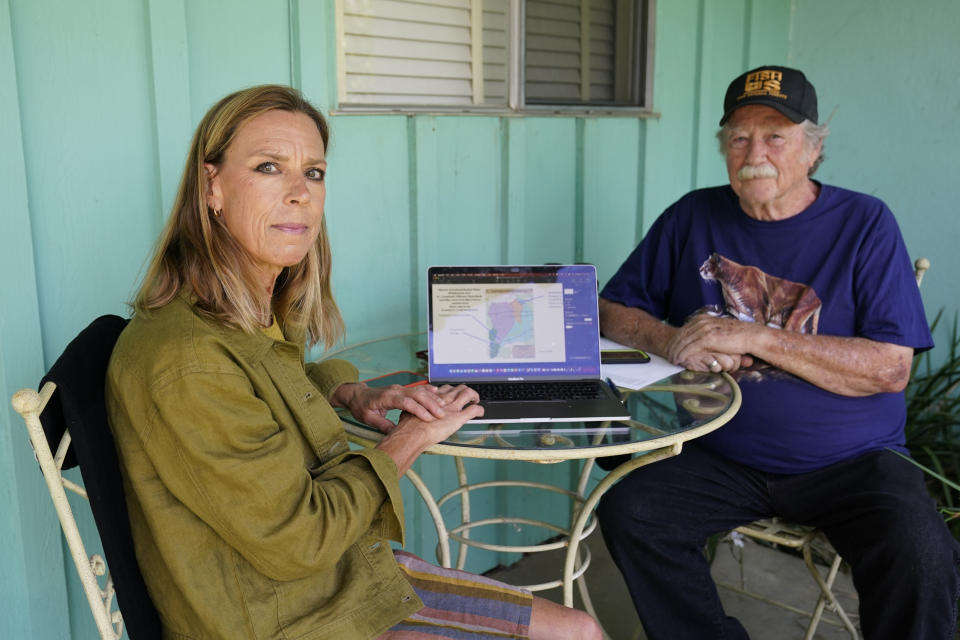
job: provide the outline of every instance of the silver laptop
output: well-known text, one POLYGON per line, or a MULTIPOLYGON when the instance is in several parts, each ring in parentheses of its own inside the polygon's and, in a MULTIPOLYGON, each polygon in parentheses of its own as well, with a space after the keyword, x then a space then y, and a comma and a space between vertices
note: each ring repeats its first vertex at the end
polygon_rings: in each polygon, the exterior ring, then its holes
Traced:
POLYGON ((486 415, 472 422, 496 423, 517 422, 618 420, 629 418, 629 412, 601 376, 600 367, 597 277, 594 265, 545 265, 541 266, 435 266, 428 269, 429 330, 428 335, 429 380, 432 385, 465 384, 478 391, 486 415))

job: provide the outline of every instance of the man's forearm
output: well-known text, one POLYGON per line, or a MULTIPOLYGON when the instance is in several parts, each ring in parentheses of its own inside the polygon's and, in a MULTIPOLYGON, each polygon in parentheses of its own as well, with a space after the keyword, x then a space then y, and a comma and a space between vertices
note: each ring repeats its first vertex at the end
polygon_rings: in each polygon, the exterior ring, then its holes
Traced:
POLYGON ((856 337, 845 337, 801 334, 790 331, 764 328, 753 349, 754 355, 817 386, 842 395, 859 396, 902 391, 909 379, 913 348, 856 337))
POLYGON ((647 351, 665 357, 667 344, 676 331, 675 327, 670 326, 641 309, 629 307, 600 298, 599 303, 600 327, 604 336, 622 344, 647 351))
POLYGON ((693 318, 680 329, 666 348, 666 357, 674 362, 694 361, 703 354, 729 353, 755 357, 831 392, 849 396, 861 396, 902 390, 908 380, 913 352, 912 348, 863 338, 803 334, 742 321, 734 318, 701 315, 693 318))
POLYGON ((730 354, 738 358, 738 364, 728 370, 738 369, 740 357, 756 357, 825 389, 841 395, 860 396, 901 390, 908 380, 913 352, 911 348, 862 338, 812 335, 770 328, 730 318, 699 316, 680 328, 666 324, 643 310, 600 299, 600 326, 605 336, 620 343, 649 351, 688 368, 703 367, 701 363, 730 354))

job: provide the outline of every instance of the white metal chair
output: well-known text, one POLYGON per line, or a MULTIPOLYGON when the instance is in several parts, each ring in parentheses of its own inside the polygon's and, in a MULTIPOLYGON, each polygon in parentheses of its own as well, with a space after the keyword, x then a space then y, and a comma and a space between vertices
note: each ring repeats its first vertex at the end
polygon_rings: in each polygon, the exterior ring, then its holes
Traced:
MULTIPOLYGON (((838 601, 832 589, 836 577, 842 563, 842 558, 829 544, 822 532, 812 527, 803 526, 783 521, 778 518, 771 518, 757 521, 734 529, 738 534, 800 551, 807 567, 820 589, 818 599, 810 617, 804 640, 812 639, 821 620, 825 609, 835 613, 853 640, 858 640, 859 636, 856 625, 838 601), (818 539, 824 541, 825 547, 833 557, 829 568, 823 574, 813 560, 812 547, 818 539)), ((914 263, 917 286, 921 285, 925 272, 930 268, 930 261, 925 258, 918 258, 914 263)), ((734 589, 741 594, 757 598, 785 609, 801 613, 806 613, 791 606, 750 592, 743 589, 734 589)))
POLYGON ((162 626, 147 592, 135 558, 118 461, 106 417, 104 394, 105 374, 111 351, 127 321, 117 316, 102 316, 94 321, 73 340, 41 382, 40 392, 25 388, 13 395, 13 407, 24 419, 35 455, 44 477, 65 538, 101 638, 105 640, 119 640, 125 628, 131 640, 159 640, 162 626), (66 489, 89 501, 106 559, 97 554, 89 556, 68 501, 66 489), (64 476, 63 471, 79 464, 84 486, 80 486, 64 476), (98 578, 106 575, 105 584, 101 587, 98 578))

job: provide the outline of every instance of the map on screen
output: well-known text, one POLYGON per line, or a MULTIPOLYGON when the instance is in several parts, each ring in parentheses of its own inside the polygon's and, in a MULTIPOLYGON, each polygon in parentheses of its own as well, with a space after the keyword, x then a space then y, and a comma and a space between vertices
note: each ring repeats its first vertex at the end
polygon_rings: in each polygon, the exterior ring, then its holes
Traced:
POLYGON ((462 363, 484 361, 502 361, 551 362, 565 360, 562 286, 558 283, 529 283, 516 287, 497 284, 460 284, 434 285, 432 293, 434 312, 434 345, 437 363, 462 363))
POLYGON ((596 278, 594 267, 587 265, 570 266, 500 267, 431 267, 429 278, 430 333, 429 341, 431 380, 437 375, 444 379, 502 379, 594 375, 599 371, 596 278))

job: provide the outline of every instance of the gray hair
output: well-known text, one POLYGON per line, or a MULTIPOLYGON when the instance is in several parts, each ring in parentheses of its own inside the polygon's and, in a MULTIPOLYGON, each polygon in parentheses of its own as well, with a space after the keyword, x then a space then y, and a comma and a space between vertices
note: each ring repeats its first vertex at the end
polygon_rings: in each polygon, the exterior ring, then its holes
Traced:
MULTIPOLYGON (((823 152, 825 140, 828 136, 830 132, 827 124, 816 124, 809 120, 805 120, 800 123, 806 143, 811 149, 821 144, 820 153, 808 172, 808 177, 813 175, 825 159, 825 156, 823 152)), ((730 124, 725 124, 722 128, 718 130, 716 135, 720 153, 726 155, 726 143, 729 136, 730 124)))

